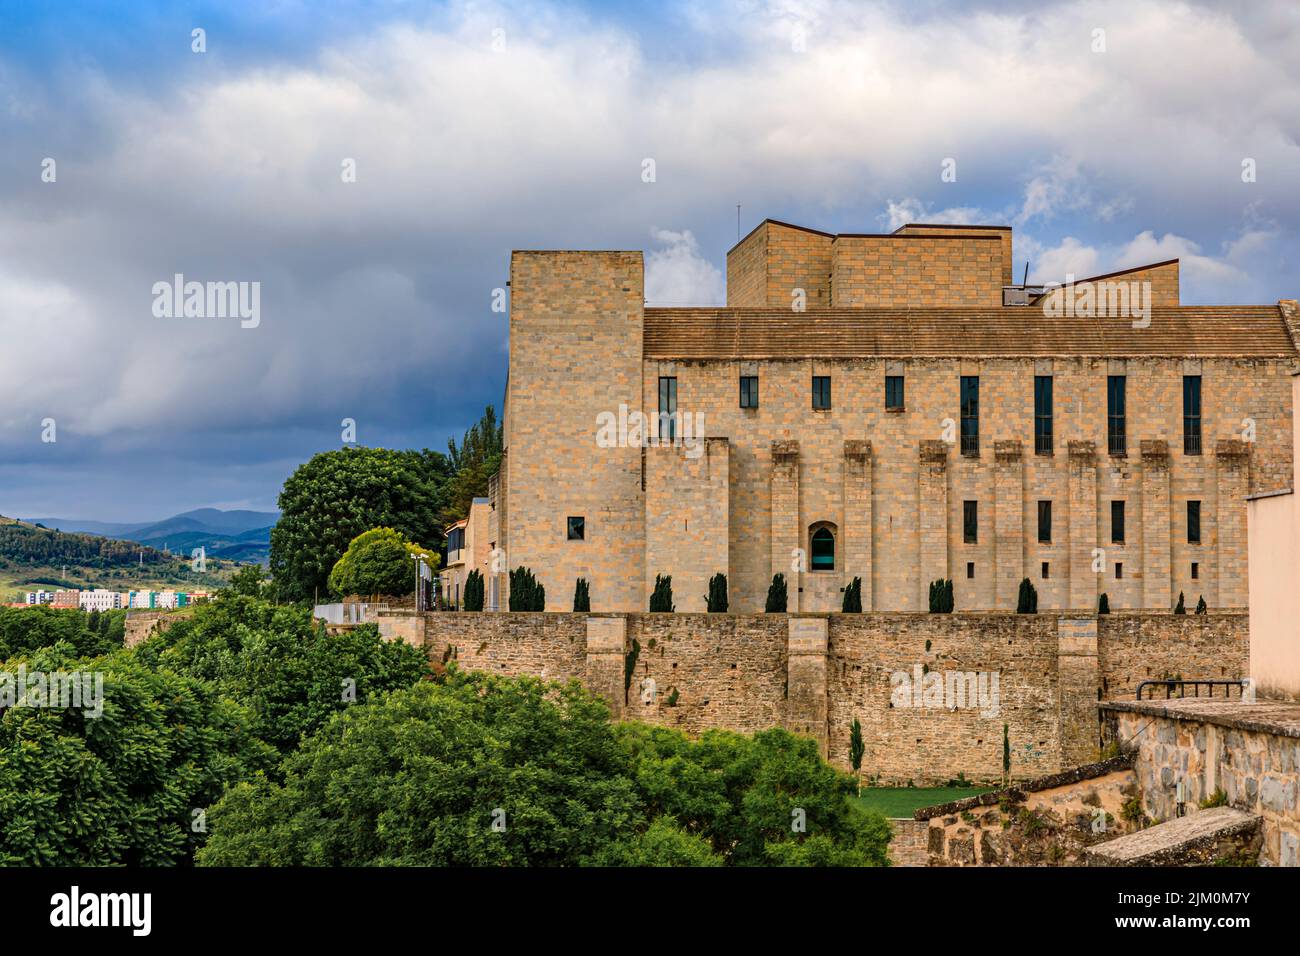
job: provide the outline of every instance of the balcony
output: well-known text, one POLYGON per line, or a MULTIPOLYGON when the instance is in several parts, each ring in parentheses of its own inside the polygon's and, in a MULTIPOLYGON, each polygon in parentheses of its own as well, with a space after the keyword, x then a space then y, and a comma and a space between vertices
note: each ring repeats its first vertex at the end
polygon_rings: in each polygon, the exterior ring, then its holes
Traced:
POLYGON ((977 434, 961 434, 960 443, 961 455, 969 457, 979 457, 980 451, 979 435, 977 434))
POLYGON ((1127 457, 1126 433, 1115 433, 1113 432, 1108 435, 1108 452, 1111 457, 1127 457))

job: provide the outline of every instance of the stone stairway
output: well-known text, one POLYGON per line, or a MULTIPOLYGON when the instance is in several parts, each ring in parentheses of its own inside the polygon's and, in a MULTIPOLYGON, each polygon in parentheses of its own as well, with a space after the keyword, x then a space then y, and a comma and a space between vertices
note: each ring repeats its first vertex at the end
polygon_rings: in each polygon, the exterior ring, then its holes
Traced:
POLYGON ((1223 859, 1257 860, 1261 843, 1262 816, 1225 806, 1198 811, 1088 848, 1085 852, 1085 863, 1090 866, 1132 866, 1155 867, 1182 866, 1210 866, 1223 859))

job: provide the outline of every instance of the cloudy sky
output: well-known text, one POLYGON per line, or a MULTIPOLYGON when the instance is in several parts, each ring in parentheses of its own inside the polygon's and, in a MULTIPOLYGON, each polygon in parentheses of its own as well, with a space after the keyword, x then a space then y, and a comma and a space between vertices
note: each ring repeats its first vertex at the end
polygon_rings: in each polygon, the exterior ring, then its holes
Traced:
POLYGON ((1283 0, 1236 4, 1156 2, 989 3, 673 2, 634 4, 319 2, 66 2, 0 6, 0 515, 149 520, 198 506, 273 508, 282 480, 311 453, 340 446, 340 420, 354 418, 361 444, 442 449, 490 403, 501 406, 507 351, 507 318, 491 308, 514 248, 644 248, 651 304, 721 303, 726 249, 755 223, 768 216, 831 231, 883 231, 912 220, 1013 224, 1017 266, 1041 281, 1181 256, 1184 303, 1270 302, 1300 294, 1300 4, 1283 0), (153 285, 178 273, 190 280, 260 282, 261 320, 155 317, 153 285), (956 182, 940 181, 944 160, 955 160, 956 182), (205 30, 206 52, 194 53, 193 29, 205 30), (655 160, 655 182, 642 181, 644 159, 655 160))

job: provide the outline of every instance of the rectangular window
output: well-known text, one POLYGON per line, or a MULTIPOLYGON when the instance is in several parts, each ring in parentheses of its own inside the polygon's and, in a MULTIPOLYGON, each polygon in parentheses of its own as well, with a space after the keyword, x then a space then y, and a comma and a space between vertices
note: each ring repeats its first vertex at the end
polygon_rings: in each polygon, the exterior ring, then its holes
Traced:
POLYGON ((978 505, 977 501, 968 500, 963 502, 963 537, 964 543, 972 544, 977 543, 978 519, 978 505))
POLYGON ((979 376, 961 376, 960 385, 960 420, 961 454, 969 456, 979 457, 979 376))
POLYGON ((1201 375, 1188 375, 1183 378, 1184 453, 1188 455, 1201 455, 1202 446, 1201 375))
POLYGON ((1035 436, 1035 452, 1039 455, 1053 455, 1053 376, 1035 376, 1034 387, 1035 416, 1034 420, 1035 436))
POLYGON ((1045 561, 1041 563, 1041 577, 1045 580, 1050 578, 1050 566, 1049 562, 1045 561))
POLYGON ((1111 539, 1113 543, 1123 544, 1125 540, 1125 502, 1121 500, 1112 500, 1111 505, 1111 539))
POLYGON ((814 376, 812 380, 812 408, 817 409, 831 409, 831 376, 814 376))
POLYGON ((975 566, 974 562, 967 562, 966 569, 967 574, 966 575, 968 579, 973 579, 975 576, 975 566))
POLYGON ((1188 500, 1187 505, 1187 541, 1191 544, 1201 544, 1201 502, 1197 500, 1188 500))
POLYGON ((1052 539, 1052 502, 1048 500, 1040 500, 1037 505, 1038 525, 1038 531, 1037 535, 1039 543, 1050 543, 1052 539))
POLYGON ((740 376, 740 408, 757 408, 759 404, 758 394, 758 376, 740 376))
POLYGON ((1123 579, 1123 564, 1120 562, 1116 562, 1115 567, 1115 579, 1123 579))
POLYGON ((567 540, 585 540, 585 518, 582 516, 571 516, 567 518, 567 540))
POLYGON ((885 410, 903 410, 905 406, 904 376, 886 376, 885 381, 885 410))
POLYGON ((1191 562, 1191 578, 1195 580, 1199 578, 1199 562, 1191 562))
POLYGON ((1119 457, 1126 457, 1126 375, 1110 375, 1108 379, 1107 399, 1108 409, 1108 417, 1107 426, 1109 455, 1119 457))
POLYGON ((659 381, 659 423, 658 432, 660 441, 674 441, 676 437, 677 389, 677 378, 660 376, 659 381))

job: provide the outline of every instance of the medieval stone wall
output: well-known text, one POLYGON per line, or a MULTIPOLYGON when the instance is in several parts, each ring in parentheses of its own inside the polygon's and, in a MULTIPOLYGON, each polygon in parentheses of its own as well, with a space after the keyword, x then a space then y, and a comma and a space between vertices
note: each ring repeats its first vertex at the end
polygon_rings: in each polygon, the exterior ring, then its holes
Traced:
MULTIPOLYGON (((1095 706, 1104 670, 1145 644, 1164 644, 1163 659, 1186 677, 1197 676, 1203 661, 1222 661, 1238 669, 1245 668, 1244 615, 1212 614, 1195 623, 1169 615, 1115 616, 1111 619, 1053 614, 864 614, 860 615, 476 613, 425 613, 422 638, 431 660, 498 674, 581 679, 610 702, 614 715, 678 728, 693 735, 714 727, 749 733, 779 725, 817 738, 833 763, 847 770, 851 722, 860 721, 866 749, 860 775, 883 784, 941 784, 962 774, 973 782, 999 782, 1003 775, 1003 729, 1005 724, 1012 779, 1037 777, 1095 759, 1100 738, 1095 706)), ((409 615, 398 615, 399 627, 380 628, 391 637, 411 640, 409 615)))

